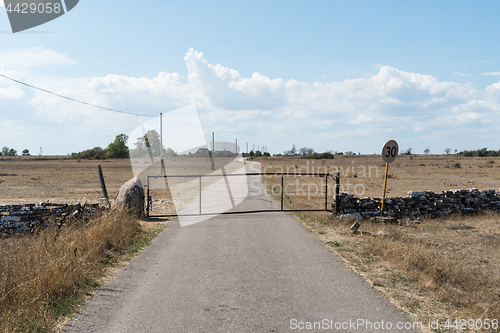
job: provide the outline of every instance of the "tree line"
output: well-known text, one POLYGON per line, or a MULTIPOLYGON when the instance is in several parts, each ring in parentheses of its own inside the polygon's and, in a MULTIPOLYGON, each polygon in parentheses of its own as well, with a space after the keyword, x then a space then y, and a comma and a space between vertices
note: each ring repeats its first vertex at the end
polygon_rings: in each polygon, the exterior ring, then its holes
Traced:
POLYGON ((161 144, 160 136, 156 130, 148 130, 144 135, 136 139, 135 148, 130 149, 128 145, 129 136, 124 134, 118 134, 113 141, 105 148, 97 147, 76 153, 72 153, 72 158, 77 159, 95 159, 118 158, 125 158, 132 157, 139 158, 148 156, 160 156, 160 152, 165 157, 173 157, 177 156, 174 150, 170 148, 165 149, 161 144))
MULTIPOLYGON (((4 146, 0 152, 0 156, 17 156, 17 150, 4 146)), ((24 149, 22 152, 22 155, 25 156, 29 156, 30 154, 29 150, 28 149, 24 149)))
POLYGON ((465 150, 458 153, 460 155, 468 157, 489 157, 500 156, 500 150, 496 151, 497 150, 489 150, 486 148, 482 148, 482 149, 467 151, 469 150, 465 150))
POLYGON ((129 149, 127 145, 128 136, 124 134, 120 134, 115 137, 115 140, 108 145, 107 148, 96 147, 89 149, 76 153, 71 154, 72 158, 77 159, 89 159, 93 160, 95 159, 118 158, 129 158, 129 149))

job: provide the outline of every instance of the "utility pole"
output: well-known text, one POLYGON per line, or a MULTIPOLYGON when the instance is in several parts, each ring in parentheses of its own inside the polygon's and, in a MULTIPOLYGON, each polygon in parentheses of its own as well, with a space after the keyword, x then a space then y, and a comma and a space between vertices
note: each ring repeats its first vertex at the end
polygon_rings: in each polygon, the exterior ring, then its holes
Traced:
POLYGON ((161 142, 160 149, 160 175, 163 176, 163 163, 162 156, 163 144, 162 127, 162 113, 160 113, 160 144, 161 142))
POLYGON ((212 132, 212 170, 215 170, 215 165, 214 161, 215 157, 215 151, 214 136, 214 132, 212 132))
POLYGON ((246 153, 248 154, 249 153, 248 148, 248 143, 246 143, 246 153))
POLYGON ((238 154, 238 148, 237 139, 235 139, 235 152, 237 156, 238 154))

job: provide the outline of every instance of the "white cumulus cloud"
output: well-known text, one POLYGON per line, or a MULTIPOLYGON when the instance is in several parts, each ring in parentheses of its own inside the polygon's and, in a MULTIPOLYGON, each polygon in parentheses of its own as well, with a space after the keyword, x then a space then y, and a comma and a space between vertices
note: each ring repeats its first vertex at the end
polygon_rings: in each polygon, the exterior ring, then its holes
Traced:
MULTIPOLYGON (((430 150, 443 151, 445 146, 460 149, 473 149, 489 145, 478 140, 498 140, 495 135, 500 124, 500 82, 478 91, 473 84, 440 81, 431 75, 407 72, 390 66, 377 66, 378 72, 369 76, 337 82, 311 83, 269 77, 256 72, 249 77, 243 77, 238 71, 219 64, 213 65, 200 52, 190 49, 184 58, 188 71, 186 77, 178 73, 160 72, 156 77, 130 77, 111 74, 103 77, 81 78, 52 83, 42 88, 51 89, 62 95, 107 107, 136 113, 153 115, 193 104, 198 108, 206 132, 216 131, 219 137, 232 141, 236 138, 240 141, 266 145, 277 153, 292 145, 313 147, 321 152, 328 149, 376 152, 387 139, 397 139, 402 149, 412 147, 417 152, 420 146, 444 145, 430 150)), ((76 128, 84 134, 107 132, 108 137, 130 130, 126 116, 118 116, 37 91, 27 102, 36 109, 36 117, 76 128)), ((0 103, 2 98, 23 98, 22 94, 9 85, 6 91, 0 90, 0 103)), ((58 61, 74 63, 69 56, 63 55, 58 61)), ((97 134, 87 146, 99 145, 97 134)), ((41 85, 47 82, 36 82, 41 85)))

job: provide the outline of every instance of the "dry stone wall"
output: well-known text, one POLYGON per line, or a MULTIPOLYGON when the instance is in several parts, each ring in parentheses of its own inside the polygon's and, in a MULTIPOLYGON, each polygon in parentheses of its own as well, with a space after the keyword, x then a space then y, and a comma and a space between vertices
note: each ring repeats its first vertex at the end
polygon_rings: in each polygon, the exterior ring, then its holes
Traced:
MULTIPOLYGON (((466 214, 477 213, 488 210, 495 211, 500 211, 500 192, 493 189, 481 190, 474 188, 472 189, 461 189, 444 191, 441 193, 436 193, 431 191, 413 192, 408 192, 407 197, 387 197, 384 206, 384 213, 395 218, 414 217, 437 217, 442 215, 455 214, 466 214)), ((382 198, 372 198, 368 197, 360 198, 355 198, 353 194, 345 193, 341 193, 340 197, 341 211, 345 214, 354 214, 358 213, 364 218, 368 218, 380 215, 380 209, 382 198)), ((335 211, 335 200, 332 204, 333 211, 335 211)))
POLYGON ((68 205, 69 204, 49 203, 41 203, 38 205, 34 204, 14 205, 0 205, 0 233, 8 234, 25 233, 32 232, 36 229, 46 227, 53 223, 57 223, 64 217, 70 216, 76 221, 94 216, 98 210, 102 209, 99 203, 86 204, 82 205, 80 203, 68 205))

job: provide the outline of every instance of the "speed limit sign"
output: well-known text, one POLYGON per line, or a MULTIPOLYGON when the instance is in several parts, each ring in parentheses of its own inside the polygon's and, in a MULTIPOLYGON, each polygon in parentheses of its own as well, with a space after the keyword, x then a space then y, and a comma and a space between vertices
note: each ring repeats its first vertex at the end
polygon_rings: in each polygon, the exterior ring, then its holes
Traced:
POLYGON ((382 151, 382 156, 383 160, 387 163, 392 163, 396 159, 399 150, 397 142, 394 140, 388 140, 384 145, 382 151))
POLYGON ((386 162, 385 171, 384 184, 382 201, 381 206, 381 216, 382 216, 384 208, 384 204, 386 193, 388 173, 389 163, 391 163, 396 159, 399 150, 397 142, 394 140, 388 140, 384 145, 382 151, 382 157, 385 162, 386 162))

